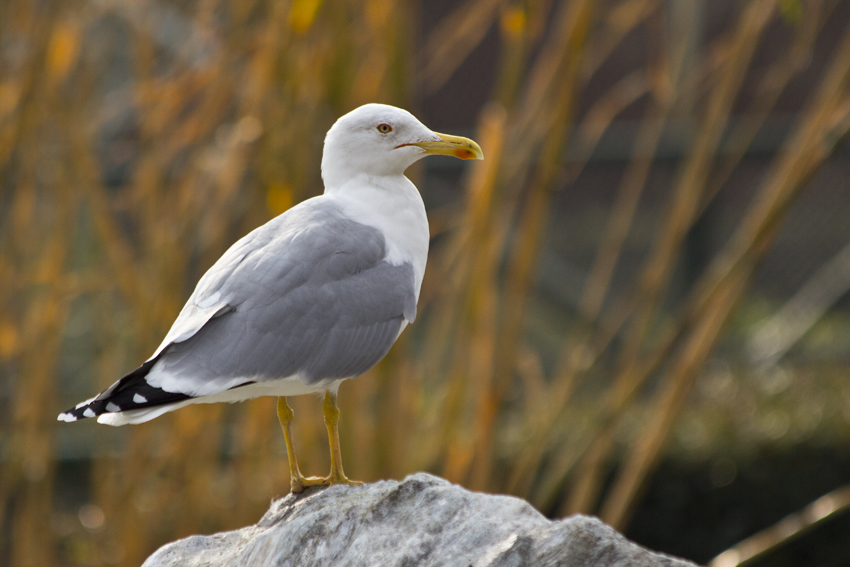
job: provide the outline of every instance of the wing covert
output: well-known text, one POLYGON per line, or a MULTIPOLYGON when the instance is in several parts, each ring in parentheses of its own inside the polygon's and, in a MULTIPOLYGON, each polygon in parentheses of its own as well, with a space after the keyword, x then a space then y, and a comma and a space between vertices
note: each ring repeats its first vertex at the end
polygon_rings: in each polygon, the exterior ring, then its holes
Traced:
POLYGON ((413 322, 416 312, 413 267, 409 264, 393 265, 384 260, 387 251, 382 232, 349 219, 332 206, 291 209, 292 216, 280 220, 277 235, 269 236, 278 223, 263 225, 248 243, 237 243, 202 279, 168 336, 174 337, 158 349, 159 362, 147 379, 156 386, 193 395, 208 389, 203 384, 225 383, 232 387, 232 377, 244 377, 262 381, 298 375, 308 383, 360 375, 382 359, 396 339, 405 321, 413 322))

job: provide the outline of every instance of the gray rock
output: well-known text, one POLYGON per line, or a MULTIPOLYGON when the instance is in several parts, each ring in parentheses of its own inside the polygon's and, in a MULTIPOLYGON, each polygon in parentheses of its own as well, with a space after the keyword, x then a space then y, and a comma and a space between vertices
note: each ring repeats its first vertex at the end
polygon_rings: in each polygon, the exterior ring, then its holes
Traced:
POLYGON ((425 473, 418 473, 401 481, 381 481, 360 487, 340 486, 310 489, 299 495, 291 494, 274 502, 257 525, 209 536, 194 536, 163 546, 144 563, 142 567, 212 567, 235 566, 255 567, 370 566, 380 567, 447 566, 467 567, 550 566, 632 566, 694 567, 692 563, 648 551, 629 541, 594 517, 574 516, 558 521, 548 520, 525 501, 513 497, 474 493, 425 473))

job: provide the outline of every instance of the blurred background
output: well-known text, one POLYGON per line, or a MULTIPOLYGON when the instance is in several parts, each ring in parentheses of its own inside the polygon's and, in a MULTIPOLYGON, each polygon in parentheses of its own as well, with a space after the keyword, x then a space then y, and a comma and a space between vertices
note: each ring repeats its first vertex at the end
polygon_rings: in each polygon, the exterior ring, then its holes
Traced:
MULTIPOLYGON (((430 157, 409 170, 429 209, 433 241, 417 318, 379 367, 341 388, 341 433, 346 472, 366 482, 426 470, 473 489, 518 495, 552 518, 578 512, 595 514, 643 545, 705 563, 748 537, 712 565, 850 565, 850 403, 850 98, 850 1, 833 0, 2 0, 0 15, 0 564, 14 566, 135 566, 166 541, 254 524, 290 481, 273 399, 186 408, 143 425, 121 428, 55 422, 57 413, 103 389, 151 356, 203 272, 240 236, 322 189, 319 168, 323 136, 336 118, 366 101, 402 105, 435 130, 472 137, 484 148, 483 163, 430 157)), ((295 398, 295 443, 305 474, 325 474, 328 451, 319 398, 295 398)))

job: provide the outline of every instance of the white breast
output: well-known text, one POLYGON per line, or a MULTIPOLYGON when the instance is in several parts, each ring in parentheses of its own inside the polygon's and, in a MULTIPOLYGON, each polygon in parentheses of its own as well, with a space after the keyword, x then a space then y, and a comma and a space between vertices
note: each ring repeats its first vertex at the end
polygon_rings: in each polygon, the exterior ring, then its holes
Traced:
POLYGON ((387 261, 394 265, 409 263, 413 266, 415 281, 415 293, 418 298, 427 259, 429 240, 429 228, 424 204, 416 187, 404 175, 388 176, 372 176, 360 175, 342 186, 326 192, 323 197, 335 201, 351 219, 379 230, 384 234, 387 245, 387 261))

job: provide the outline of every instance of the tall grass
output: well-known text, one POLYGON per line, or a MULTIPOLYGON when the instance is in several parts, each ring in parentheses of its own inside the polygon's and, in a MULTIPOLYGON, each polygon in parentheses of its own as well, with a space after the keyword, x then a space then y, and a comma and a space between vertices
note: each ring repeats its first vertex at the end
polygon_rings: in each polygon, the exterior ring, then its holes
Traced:
MULTIPOLYGON (((237 237, 321 189, 319 164, 322 136, 337 116, 364 102, 381 101, 417 109, 422 96, 444 86, 494 28, 501 44, 492 94, 476 119, 476 137, 487 155, 463 179, 463 198, 450 210, 433 211, 435 238, 420 302, 421 317, 377 368, 342 389, 342 445, 350 475, 368 481, 428 470, 475 489, 510 492, 556 513, 594 512, 623 529, 674 429, 695 379, 771 244, 791 203, 850 128, 850 27, 814 80, 808 102, 762 177, 736 231, 680 301, 671 292, 671 280, 690 228, 736 168, 785 88, 804 67, 836 1, 742 1, 726 27, 702 46, 690 36, 697 14, 653 0, 466 1, 424 37, 417 37, 422 7, 394 0, 337 0, 157 2, 7 0, 0 9, 0 365, 3 370, 0 561, 12 565, 137 565, 159 545, 176 537, 251 524, 288 485, 286 462, 272 400, 187 408, 141 426, 116 431, 89 423, 57 425, 54 417, 67 404, 97 392, 150 356, 199 277, 237 237), (526 331, 555 196, 577 179, 609 125, 625 110, 641 114, 638 134, 568 333, 554 365, 545 361, 526 331), (634 285, 622 296, 612 285, 666 127, 674 118, 695 125, 666 196, 667 204, 634 285), (639 67, 628 71, 592 103, 583 96, 624 39, 638 32, 653 37, 639 67), (792 40, 754 63, 768 27, 785 25, 792 40), (742 84, 756 83, 757 101, 741 101, 742 84), (81 471, 91 480, 75 488, 66 476, 81 471), (637 411, 640 429, 625 432, 637 411), (592 380, 604 386, 580 396, 592 380)), ((296 444, 305 474, 321 474, 329 464, 318 400, 294 399, 296 444)))

